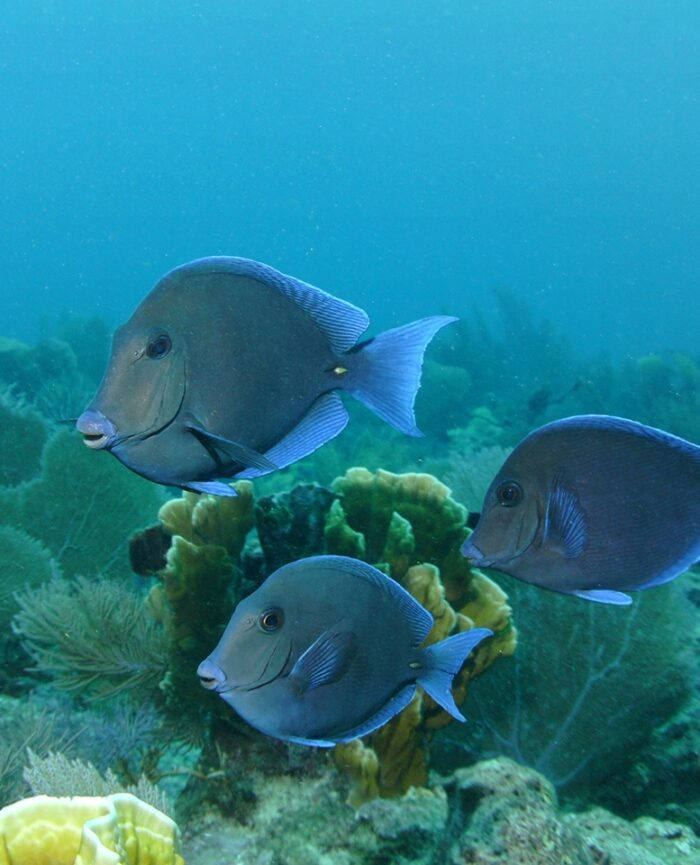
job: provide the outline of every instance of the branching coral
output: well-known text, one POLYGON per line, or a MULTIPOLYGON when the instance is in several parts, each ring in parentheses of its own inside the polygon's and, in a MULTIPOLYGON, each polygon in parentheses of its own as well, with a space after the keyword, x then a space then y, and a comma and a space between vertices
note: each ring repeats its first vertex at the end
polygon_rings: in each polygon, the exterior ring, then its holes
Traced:
POLYGON ((102 775, 92 763, 76 758, 72 759, 60 751, 52 751, 42 756, 29 747, 27 751, 27 762, 22 775, 33 794, 56 797, 69 796, 106 796, 116 793, 130 793, 165 814, 170 814, 172 807, 166 795, 142 774, 135 785, 124 785, 110 768, 102 775))
POLYGON ((52 749, 70 749, 75 734, 62 728, 61 719, 45 707, 38 708, 33 702, 6 697, 0 697, 0 807, 7 805, 25 793, 25 787, 22 775, 28 747, 40 757, 46 754, 52 749))

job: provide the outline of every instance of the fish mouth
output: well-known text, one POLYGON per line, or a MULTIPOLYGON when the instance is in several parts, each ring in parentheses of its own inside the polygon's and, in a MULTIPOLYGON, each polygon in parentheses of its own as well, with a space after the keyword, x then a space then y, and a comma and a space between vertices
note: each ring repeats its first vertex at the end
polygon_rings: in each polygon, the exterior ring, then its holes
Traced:
POLYGON ((77 419, 76 424, 78 431, 82 433, 84 445, 92 449, 104 449, 113 444, 117 437, 117 429, 113 422, 111 421, 99 411, 91 410, 87 410, 77 419))
POLYGON ((473 542, 469 537, 461 547, 461 552, 470 562, 472 564, 478 567, 488 567, 494 564, 496 560, 487 558, 477 546, 473 542))
POLYGON ((197 675, 202 686, 209 690, 217 690, 225 684, 226 677, 223 671, 220 667, 207 659, 198 666, 197 675))

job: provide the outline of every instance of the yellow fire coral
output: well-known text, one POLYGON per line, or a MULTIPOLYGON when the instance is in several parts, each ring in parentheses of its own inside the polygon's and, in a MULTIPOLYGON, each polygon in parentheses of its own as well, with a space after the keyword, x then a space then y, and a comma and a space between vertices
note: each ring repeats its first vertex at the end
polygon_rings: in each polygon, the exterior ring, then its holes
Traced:
POLYGON ((104 797, 59 797, 37 796, 19 801, 2 809, 0 813, 0 865, 185 865, 177 850, 179 839, 177 825, 168 817, 130 793, 119 793, 104 797))
MULTIPOLYGON (((363 468, 352 468, 331 487, 339 496, 327 516, 325 537, 328 552, 365 558, 400 582, 436 619, 425 645, 440 641, 453 631, 468 630, 476 626, 493 629, 494 637, 479 645, 455 680, 453 692, 458 706, 465 698, 469 681, 482 672, 498 657, 513 654, 517 635, 510 619, 511 612, 505 593, 485 575, 471 567, 458 550, 467 535, 465 508, 451 498, 449 488, 429 474, 395 474, 381 470, 374 474, 363 468)), ((355 743, 337 746, 334 752, 336 763, 355 778, 349 801, 356 805, 377 795, 392 796, 404 793, 411 786, 427 783, 426 733, 450 722, 451 717, 420 691, 405 710, 372 735, 360 746, 355 743)))

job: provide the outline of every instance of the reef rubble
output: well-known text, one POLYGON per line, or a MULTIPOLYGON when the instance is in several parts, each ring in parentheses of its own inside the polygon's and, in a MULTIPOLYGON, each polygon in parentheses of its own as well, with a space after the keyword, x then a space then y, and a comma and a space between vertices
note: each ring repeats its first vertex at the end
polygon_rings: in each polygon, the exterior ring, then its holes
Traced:
POLYGON ((253 780, 256 803, 244 824, 212 814, 204 817, 185 833, 183 854, 188 865, 405 865, 578 865, 693 865, 700 861, 700 840, 686 825, 644 817, 629 822, 599 807, 580 813, 564 813, 558 805, 554 789, 544 776, 503 756, 460 769, 447 778, 432 778, 430 788, 412 788, 400 798, 370 800, 354 811, 344 803, 343 777, 326 772, 299 777, 261 776, 253 780))

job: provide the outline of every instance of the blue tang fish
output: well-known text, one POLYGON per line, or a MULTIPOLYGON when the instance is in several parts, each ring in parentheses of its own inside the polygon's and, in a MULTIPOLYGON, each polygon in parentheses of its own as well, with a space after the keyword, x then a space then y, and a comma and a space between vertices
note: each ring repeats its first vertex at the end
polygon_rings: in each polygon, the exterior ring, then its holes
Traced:
POLYGON ((167 273, 114 335, 111 354, 100 388, 76 423, 88 447, 108 450, 132 471, 158 483, 220 495, 236 495, 233 489, 219 478, 252 478, 292 464, 339 434, 349 418, 338 392, 351 393, 387 422, 408 435, 420 435, 412 409, 420 382, 424 349, 439 329, 456 318, 442 316, 426 318, 357 343, 369 322, 363 310, 259 262, 233 257, 212 257, 190 262, 167 273))
POLYGON ((451 695, 452 680, 474 647, 493 632, 482 627, 463 632, 425 648, 419 648, 433 626, 433 616, 396 582, 361 560, 335 556, 318 556, 287 564, 272 574, 256 591, 238 604, 217 647, 196 671, 204 687, 215 691, 255 728, 273 737, 307 745, 328 746, 366 735, 390 720, 410 702, 418 684, 455 719, 464 720, 451 695))
POLYGON ((538 586, 600 602, 623 604, 632 602, 626 592, 661 585, 681 574, 700 558, 700 447, 680 438, 630 420, 609 416, 583 415, 552 422, 529 434, 509 455, 487 491, 479 521, 461 551, 478 566, 491 567, 538 586))

